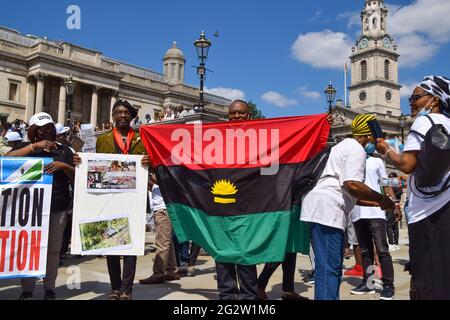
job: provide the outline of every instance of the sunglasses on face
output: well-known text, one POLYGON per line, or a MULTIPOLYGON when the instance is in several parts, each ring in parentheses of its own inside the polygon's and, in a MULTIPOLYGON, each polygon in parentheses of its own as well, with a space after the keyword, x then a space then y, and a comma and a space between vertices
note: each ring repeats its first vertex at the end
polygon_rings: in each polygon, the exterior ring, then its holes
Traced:
POLYGON ((423 97, 431 95, 428 93, 423 93, 425 94, 417 95, 413 95, 409 98, 409 102, 411 106, 413 104, 423 97))

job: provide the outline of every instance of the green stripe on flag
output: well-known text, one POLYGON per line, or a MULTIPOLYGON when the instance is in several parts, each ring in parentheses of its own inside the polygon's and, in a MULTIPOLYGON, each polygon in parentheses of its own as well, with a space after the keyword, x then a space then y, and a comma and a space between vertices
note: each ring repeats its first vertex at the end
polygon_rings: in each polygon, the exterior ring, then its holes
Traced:
MULTIPOLYGON (((191 240, 203 248, 218 262, 248 265, 259 264, 269 262, 283 262, 290 242, 290 250, 295 244, 299 244, 302 240, 288 242, 289 232, 293 219, 291 211, 283 211, 227 217, 211 216, 200 210, 180 204, 167 204, 167 208, 178 239, 180 243, 191 240)), ((290 233, 295 237, 300 237, 301 234, 290 233)), ((309 232, 307 237, 307 246, 309 250, 309 232)), ((297 219, 295 226, 302 223, 297 219)), ((293 230, 298 233, 302 227, 293 230)), ((305 243, 300 247, 305 248, 305 243)))
POLYGON ((38 181, 42 179, 43 169, 43 163, 42 161, 38 161, 19 179, 22 181, 38 181))
POLYGON ((289 234, 287 252, 293 253, 297 252, 301 253, 305 255, 309 255, 310 249, 311 233, 309 224, 302 221, 300 221, 301 211, 301 206, 295 205, 292 210, 291 220, 291 224, 289 234))

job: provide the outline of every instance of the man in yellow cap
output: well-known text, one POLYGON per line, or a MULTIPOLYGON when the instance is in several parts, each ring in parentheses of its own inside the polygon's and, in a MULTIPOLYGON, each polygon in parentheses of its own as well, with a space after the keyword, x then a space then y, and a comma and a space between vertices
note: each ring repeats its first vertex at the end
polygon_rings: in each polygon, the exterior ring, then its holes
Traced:
POLYGON ((303 197, 301 220, 311 224, 312 240, 314 246, 316 270, 315 275, 315 300, 338 300, 342 273, 344 238, 348 215, 356 204, 364 206, 378 206, 383 209, 394 208, 394 204, 390 198, 371 189, 364 184, 365 178, 366 154, 364 148, 369 142, 374 141, 367 121, 376 119, 373 115, 358 115, 352 123, 353 137, 344 140, 332 148, 330 155, 324 170, 315 187, 303 197))

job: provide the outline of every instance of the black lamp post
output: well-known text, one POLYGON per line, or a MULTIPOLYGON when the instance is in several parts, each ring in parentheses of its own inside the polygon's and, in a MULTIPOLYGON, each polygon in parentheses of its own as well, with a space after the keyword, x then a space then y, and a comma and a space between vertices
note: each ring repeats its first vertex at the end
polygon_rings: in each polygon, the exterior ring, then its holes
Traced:
POLYGON ((336 96, 337 90, 333 87, 332 82, 330 82, 328 87, 326 88, 324 92, 326 96, 327 101, 329 105, 329 113, 333 112, 332 111, 332 105, 334 102, 336 96))
POLYGON ((73 79, 72 75, 70 75, 68 80, 65 83, 66 90, 67 96, 66 103, 67 107, 68 119, 67 118, 68 127, 71 127, 71 110, 73 106, 72 100, 76 85, 76 84, 73 80, 73 79))
POLYGON ((399 118, 399 125, 401 129, 402 144, 404 145, 405 141, 404 143, 404 131, 406 127, 406 120, 407 120, 404 114, 403 115, 403 112, 399 118))
POLYGON ((200 77, 200 101, 199 106, 195 107, 194 108, 196 112, 204 112, 204 81, 206 72, 205 61, 207 60, 209 49, 212 44, 206 37, 204 31, 202 31, 200 39, 196 40, 194 44, 197 50, 198 58, 200 62, 200 66, 197 69, 197 73, 200 77))

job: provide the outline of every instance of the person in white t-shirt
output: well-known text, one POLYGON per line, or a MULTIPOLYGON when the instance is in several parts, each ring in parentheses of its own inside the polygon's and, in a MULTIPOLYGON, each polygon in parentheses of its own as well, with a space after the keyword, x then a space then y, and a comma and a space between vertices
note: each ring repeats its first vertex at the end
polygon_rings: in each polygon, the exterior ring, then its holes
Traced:
POLYGON ((324 170, 315 187, 303 197, 302 202, 301 220, 310 223, 315 256, 315 300, 338 300, 342 273, 344 238, 344 232, 347 226, 347 216, 356 204, 363 205, 380 206, 384 209, 393 208, 394 204, 388 197, 371 189, 364 184, 366 156, 364 148, 368 143, 374 140, 367 122, 376 119, 374 115, 358 115, 352 123, 353 138, 346 139, 332 148, 330 155, 324 170))
MULTIPOLYGON (((389 247, 387 241, 386 213, 378 207, 364 207, 356 206, 352 213, 351 218, 354 226, 362 258, 363 274, 362 283, 350 292, 355 295, 375 294, 375 289, 372 284, 367 284, 367 281, 373 272, 370 267, 374 265, 375 261, 374 250, 374 243, 379 260, 382 273, 383 290, 380 296, 380 300, 392 300, 395 293, 394 282, 394 270, 391 256, 389 252, 389 247)), ((373 190, 383 190, 393 201, 395 198, 395 193, 391 187, 381 187, 379 183, 379 178, 387 178, 387 174, 382 159, 373 156, 376 146, 372 143, 368 143, 365 148, 367 155, 365 177, 365 184, 373 190)), ((398 202, 396 205, 396 214, 400 215, 400 208, 398 202)))
POLYGON ((156 231, 155 238, 156 253, 153 268, 153 274, 148 278, 140 280, 139 283, 145 285, 161 284, 167 281, 179 280, 180 278, 177 268, 175 250, 172 238, 172 225, 160 188, 157 184, 156 176, 152 173, 149 184, 153 184, 151 191, 151 207, 153 211, 155 222, 155 227, 156 231))
MULTIPOLYGON (((408 183, 408 195, 409 201, 406 216, 409 225, 410 265, 412 277, 411 299, 450 299, 450 251, 447 246, 450 241, 450 188, 434 197, 427 196, 416 188, 414 173, 418 164, 419 155, 423 150, 423 138, 412 130, 425 136, 432 126, 430 119, 437 124, 442 124, 450 133, 450 80, 444 77, 428 76, 423 81, 414 91, 409 100, 412 117, 416 118, 406 142, 403 154, 396 154, 381 138, 378 142, 377 147, 378 152, 385 155, 397 168, 407 174, 411 174, 408 183)), ((450 170, 435 187, 421 189, 425 192, 441 191, 450 176, 450 170)), ((441 159, 436 159, 436 166, 444 165, 441 159)))

